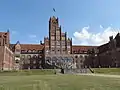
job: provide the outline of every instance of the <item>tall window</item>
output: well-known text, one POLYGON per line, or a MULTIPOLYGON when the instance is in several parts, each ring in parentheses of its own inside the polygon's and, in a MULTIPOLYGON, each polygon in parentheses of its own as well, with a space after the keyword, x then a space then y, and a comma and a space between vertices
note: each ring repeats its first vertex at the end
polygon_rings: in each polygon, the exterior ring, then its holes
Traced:
POLYGON ((56 31, 56 35, 60 35, 60 31, 58 31, 60 30, 56 31))
POLYGON ((33 63, 36 64, 36 60, 34 60, 33 63))
POLYGON ((51 40, 55 40, 55 36, 51 36, 51 40))

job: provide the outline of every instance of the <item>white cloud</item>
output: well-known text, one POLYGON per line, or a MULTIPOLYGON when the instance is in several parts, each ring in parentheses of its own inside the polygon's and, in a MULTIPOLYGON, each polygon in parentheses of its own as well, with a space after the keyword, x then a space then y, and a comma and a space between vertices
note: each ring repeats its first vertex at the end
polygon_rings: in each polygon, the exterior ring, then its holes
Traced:
POLYGON ((73 44, 86 45, 101 45, 108 42, 109 40, 109 36, 112 36, 112 34, 114 38, 115 36, 118 32, 119 30, 120 32, 120 29, 110 27, 104 28, 100 25, 100 28, 103 28, 103 31, 102 32, 94 33, 87 31, 91 28, 89 27, 83 27, 81 31, 80 32, 78 31, 74 32, 73 37, 73 44))
POLYGON ((36 38, 38 36, 34 35, 29 35, 29 38, 36 38))

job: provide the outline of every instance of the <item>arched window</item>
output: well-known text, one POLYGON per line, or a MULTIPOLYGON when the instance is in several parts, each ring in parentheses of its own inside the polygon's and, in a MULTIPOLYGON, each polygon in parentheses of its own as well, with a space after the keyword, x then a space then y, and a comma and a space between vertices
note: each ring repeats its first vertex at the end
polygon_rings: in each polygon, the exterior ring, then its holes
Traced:
POLYGON ((80 58, 83 58, 82 54, 81 56, 80 54, 80 58))
POLYGON ((27 58, 30 59, 31 57, 31 55, 28 55, 27 58))
POLYGON ((76 58, 78 58, 77 54, 75 57, 76 58))
POLYGON ((22 55, 21 58, 24 59, 25 57, 25 55, 22 55))
POLYGON ((34 54, 33 58, 37 58, 36 54, 35 56, 34 54))
POLYGON ((87 59, 87 56, 85 56, 85 59, 87 59))

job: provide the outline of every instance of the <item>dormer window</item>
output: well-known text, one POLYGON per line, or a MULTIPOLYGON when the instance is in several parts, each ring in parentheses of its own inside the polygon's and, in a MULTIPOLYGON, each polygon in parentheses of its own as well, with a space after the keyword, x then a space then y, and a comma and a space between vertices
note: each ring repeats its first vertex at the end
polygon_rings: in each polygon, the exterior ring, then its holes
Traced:
POLYGON ((35 48, 33 51, 34 52, 36 52, 35 48))
POLYGON ((29 53, 33 51, 32 50, 28 50, 29 53))
POLYGON ((23 53, 27 52, 25 50, 21 50, 22 54, 23 53))

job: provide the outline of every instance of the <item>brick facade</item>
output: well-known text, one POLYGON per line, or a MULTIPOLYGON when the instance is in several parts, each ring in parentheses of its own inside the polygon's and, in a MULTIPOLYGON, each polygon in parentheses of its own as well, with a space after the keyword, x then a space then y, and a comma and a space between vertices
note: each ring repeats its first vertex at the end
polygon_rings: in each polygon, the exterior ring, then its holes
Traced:
POLYGON ((0 46, 0 52, 1 50, 0 55, 0 69, 3 70, 10 70, 14 69, 14 55, 12 51, 6 46, 0 46))
POLYGON ((3 70, 12 70, 14 65, 14 60, 13 62, 14 58, 14 55, 12 51, 10 50, 9 45, 10 45, 9 38, 9 30, 6 32, 0 32, 0 69, 3 70))
POLYGON ((18 40, 16 44, 10 44, 9 35, 9 31, 5 32, 1 32, 0 35, 0 41, 1 49, 0 47, 1 54, 0 52, 1 58, 0 63, 0 67, 4 67, 4 68, 4 69, 13 67, 13 68, 17 70, 22 69, 33 69, 50 68, 59 67, 59 68, 63 66, 69 68, 67 67, 73 66, 77 68, 81 68, 84 67, 84 62, 86 58, 87 56, 88 58, 88 50, 92 48, 96 48, 96 46, 83 46, 77 45, 79 46, 73 45, 72 44, 72 39, 67 37, 67 32, 62 32, 61 26, 59 26, 59 19, 54 16, 49 19, 49 36, 44 38, 44 43, 41 42, 40 44, 21 44, 18 40), (5 65, 3 66, 2 62, 4 61, 5 63, 5 65), (4 53, 4 48, 8 50, 5 52, 4 53), (3 57, 4 55, 5 57, 5 58, 3 57), (4 46, 6 47, 1 47, 4 46), (8 53, 9 51, 9 55, 8 53))

